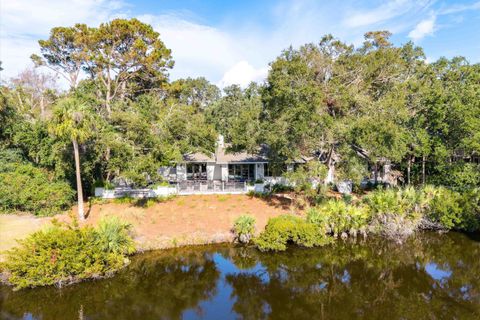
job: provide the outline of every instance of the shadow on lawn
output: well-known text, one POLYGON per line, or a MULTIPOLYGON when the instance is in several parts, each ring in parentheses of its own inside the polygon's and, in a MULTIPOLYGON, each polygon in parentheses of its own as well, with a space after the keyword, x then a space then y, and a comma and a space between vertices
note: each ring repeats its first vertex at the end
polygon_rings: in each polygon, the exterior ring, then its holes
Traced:
POLYGON ((254 197, 263 201, 270 206, 272 206, 276 208, 280 208, 286 210, 288 210, 292 205, 292 199, 288 198, 283 195, 280 194, 276 195, 262 195, 252 194, 254 195, 249 195, 250 199, 254 197))

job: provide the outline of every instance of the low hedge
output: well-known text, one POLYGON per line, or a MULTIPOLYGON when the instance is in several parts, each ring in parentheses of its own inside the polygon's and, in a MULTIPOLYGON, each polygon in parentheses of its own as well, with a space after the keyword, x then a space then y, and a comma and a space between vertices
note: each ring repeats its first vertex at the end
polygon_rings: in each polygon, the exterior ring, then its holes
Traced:
POLYGON ((262 251, 267 251, 271 250, 276 251, 282 251, 286 249, 289 242, 306 247, 311 247, 323 245, 331 242, 330 238, 326 236, 325 231, 318 225, 308 222, 301 218, 290 215, 282 215, 277 217, 269 219, 265 229, 255 241, 258 248, 262 251))
POLYGON ((130 226, 116 219, 102 220, 98 228, 88 227, 79 227, 75 224, 68 226, 56 223, 50 228, 34 233, 26 239, 19 242, 19 246, 7 252, 5 261, 0 266, 5 281, 17 289, 49 285, 56 285, 60 286, 91 278, 99 278, 109 276, 129 262, 128 255, 135 251, 133 241, 128 234, 130 226))

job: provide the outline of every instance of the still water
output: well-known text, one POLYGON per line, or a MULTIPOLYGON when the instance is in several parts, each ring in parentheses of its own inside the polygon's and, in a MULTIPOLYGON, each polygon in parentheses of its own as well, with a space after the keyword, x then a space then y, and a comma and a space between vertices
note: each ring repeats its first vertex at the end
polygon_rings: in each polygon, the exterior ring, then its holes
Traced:
POLYGON ((25 290, 15 292, 7 287, 0 287, 0 319, 265 319, 480 319, 480 243, 478 238, 458 233, 443 234, 427 233, 410 238, 403 246, 381 239, 352 242, 339 241, 334 245, 312 249, 291 248, 283 253, 261 253, 252 248, 217 245, 152 252, 136 256, 128 267, 113 278, 83 283, 60 289, 51 287, 25 290))

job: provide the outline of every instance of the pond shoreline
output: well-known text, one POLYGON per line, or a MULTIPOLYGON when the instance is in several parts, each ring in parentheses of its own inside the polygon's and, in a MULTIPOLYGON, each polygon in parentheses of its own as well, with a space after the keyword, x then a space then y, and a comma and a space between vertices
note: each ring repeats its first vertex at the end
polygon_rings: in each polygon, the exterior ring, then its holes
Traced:
POLYGON ((480 277, 478 277, 480 248, 479 238, 456 232, 441 234, 434 232, 422 232, 413 235, 402 245, 375 236, 362 240, 337 240, 334 244, 313 248, 289 247, 286 251, 273 254, 261 252, 251 246, 238 246, 230 244, 217 244, 201 246, 190 246, 134 254, 129 265, 110 278, 91 280, 60 288, 50 286, 27 290, 13 291, 10 287, 0 286, 0 295, 4 299, 0 315, 10 319, 23 319, 26 315, 31 319, 74 319, 81 313, 85 318, 126 320, 143 318, 202 319, 218 318, 227 319, 243 318, 248 319, 284 318, 305 319, 345 319, 360 318, 367 319, 387 317, 394 319, 440 318, 477 319, 480 315, 480 277))

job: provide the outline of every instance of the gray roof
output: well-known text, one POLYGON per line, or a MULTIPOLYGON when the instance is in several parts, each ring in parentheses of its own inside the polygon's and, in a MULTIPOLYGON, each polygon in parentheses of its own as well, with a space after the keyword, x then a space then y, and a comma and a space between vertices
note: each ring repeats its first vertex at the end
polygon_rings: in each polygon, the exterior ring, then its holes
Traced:
POLYGON ((240 152, 230 152, 224 147, 218 146, 215 154, 217 162, 218 163, 242 162, 246 163, 253 162, 259 162, 261 163, 268 162, 268 156, 267 158, 268 149, 266 145, 261 145, 256 153, 248 153, 244 151, 240 152))
MULTIPOLYGON (((268 146, 264 144, 260 145, 257 151, 253 153, 249 153, 244 151, 238 152, 233 152, 228 150, 229 144, 225 145, 222 140, 222 143, 217 144, 217 148, 214 155, 213 153, 207 154, 199 152, 185 154, 183 157, 183 161, 189 163, 206 162, 222 164, 233 163, 264 163, 269 161, 267 156, 269 151, 268 146)), ((305 163, 312 159, 312 157, 307 157, 303 156, 293 160, 292 163, 305 163)))
POLYGON ((215 157, 213 154, 208 155, 203 153, 197 152, 193 153, 190 153, 183 155, 183 161, 186 162, 194 162, 192 163, 199 162, 216 162, 215 157))

